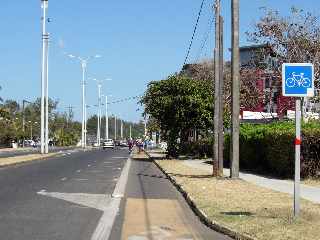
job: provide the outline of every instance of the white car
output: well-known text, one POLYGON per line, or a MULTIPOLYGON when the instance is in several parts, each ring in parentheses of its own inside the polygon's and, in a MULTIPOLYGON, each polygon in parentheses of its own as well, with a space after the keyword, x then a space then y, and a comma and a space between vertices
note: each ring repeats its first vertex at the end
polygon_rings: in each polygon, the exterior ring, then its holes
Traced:
POLYGON ((114 141, 112 140, 114 139, 108 139, 104 141, 103 144, 103 149, 111 148, 114 149, 115 145, 114 141))

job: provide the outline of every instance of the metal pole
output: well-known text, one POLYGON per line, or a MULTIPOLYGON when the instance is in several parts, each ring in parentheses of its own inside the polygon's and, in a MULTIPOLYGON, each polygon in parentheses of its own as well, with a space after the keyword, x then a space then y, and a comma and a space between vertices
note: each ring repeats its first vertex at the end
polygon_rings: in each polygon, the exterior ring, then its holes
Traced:
POLYGON ((82 148, 85 148, 85 130, 85 75, 86 61, 82 60, 81 62, 82 72, 82 127, 81 144, 82 148))
POLYGON ((130 124, 130 140, 132 137, 132 126, 130 124))
POLYGON ((220 107, 219 100, 219 89, 220 91, 219 80, 220 67, 219 58, 220 54, 219 47, 220 35, 219 31, 220 25, 219 23, 220 19, 220 0, 216 0, 215 9, 215 39, 214 60, 214 137, 213 154, 214 152, 213 159, 213 176, 218 176, 219 174, 218 169, 219 171, 219 111, 220 107))
POLYGON ((33 130, 32 127, 33 127, 31 122, 30 125, 30 137, 32 141, 33 137, 32 134, 33 136, 33 131, 31 130, 33 130))
POLYGON ((117 138, 117 119, 115 114, 114 119, 115 117, 114 128, 114 137, 116 141, 117 138))
POLYGON ((44 147, 44 142, 45 134, 44 130, 45 120, 44 104, 45 90, 46 69, 46 58, 47 60, 46 53, 46 40, 47 36, 46 31, 46 13, 48 6, 48 0, 42 0, 43 17, 42 18, 42 67, 41 86, 41 154, 44 154, 45 150, 44 147))
POLYGON ((98 83, 98 119, 97 134, 97 143, 99 147, 100 145, 100 126, 101 118, 100 120, 101 114, 100 102, 101 98, 101 85, 102 84, 98 83))
POLYGON ((48 143, 49 141, 49 128, 48 124, 49 118, 49 100, 48 81, 48 75, 49 77, 48 70, 49 50, 49 34, 47 34, 46 45, 46 50, 47 54, 46 59, 46 83, 45 87, 46 91, 45 102, 45 153, 47 154, 49 151, 48 143))
POLYGON ((301 138, 301 99, 297 97, 296 102, 296 117, 295 115, 296 121, 296 130, 295 151, 295 173, 294 192, 294 216, 296 217, 299 215, 300 211, 300 164, 301 138))
POLYGON ((146 139, 147 136, 147 115, 145 115, 144 120, 144 135, 146 139))
POLYGON ((85 115, 84 113, 85 118, 84 123, 85 121, 84 126, 84 148, 86 148, 87 144, 87 104, 85 107, 85 115))
POLYGON ((224 70, 223 49, 223 18, 224 17, 220 16, 219 25, 220 25, 219 30, 219 64, 220 62, 219 71, 219 131, 219 139, 218 148, 219 162, 218 166, 219 166, 218 172, 219 176, 223 177, 223 159, 224 139, 224 78, 223 74, 224 70))
POLYGON ((121 141, 123 138, 123 120, 121 118, 121 141))
POLYGON ((109 139, 109 134, 108 127, 109 129, 108 122, 108 106, 107 108, 108 104, 108 99, 106 95, 105 100, 105 112, 106 110, 105 116, 106 114, 105 119, 106 117, 105 121, 106 119, 105 128, 105 138, 108 139, 109 139))
POLYGON ((25 145, 25 100, 23 100, 22 109, 23 107, 22 115, 23 113, 22 119, 23 133, 23 141, 22 146, 24 149, 25 145))
POLYGON ((231 178, 239 178, 239 134, 240 122, 239 118, 240 112, 240 69, 239 54, 240 56, 239 47, 239 0, 232 0, 232 31, 231 29, 232 35, 232 125, 231 132, 232 130, 231 139, 231 150, 230 154, 231 166, 230 172, 231 174, 231 178))

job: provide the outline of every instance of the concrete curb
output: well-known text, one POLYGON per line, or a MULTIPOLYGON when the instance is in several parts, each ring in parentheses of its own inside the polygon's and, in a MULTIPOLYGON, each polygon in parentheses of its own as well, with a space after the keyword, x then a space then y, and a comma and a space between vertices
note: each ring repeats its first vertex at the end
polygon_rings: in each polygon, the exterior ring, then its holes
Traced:
POLYGON ((185 191, 181 185, 177 183, 175 179, 170 176, 151 156, 147 151, 146 153, 149 157, 154 163, 166 176, 182 195, 185 199, 192 210, 199 218, 201 222, 205 224, 208 227, 216 231, 226 235, 234 239, 239 240, 257 240, 245 234, 241 234, 217 222, 210 220, 207 216, 202 210, 198 208, 194 201, 189 194, 185 191))
MULTIPOLYGON (((8 163, 0 165, 0 169, 3 168, 11 167, 15 167, 38 161, 43 161, 53 157, 58 157, 56 156, 61 155, 61 153, 56 153, 48 156, 44 155, 45 156, 40 156, 36 158, 29 160, 31 159, 27 160, 29 159, 24 159, 20 161, 11 163, 8 163)), ((24 155, 27 156, 29 155, 24 155)), ((24 156, 23 154, 22 156, 24 156)), ((9 156, 8 158, 10 158, 9 156)), ((0 160, 1 162, 1 158, 0 160)))

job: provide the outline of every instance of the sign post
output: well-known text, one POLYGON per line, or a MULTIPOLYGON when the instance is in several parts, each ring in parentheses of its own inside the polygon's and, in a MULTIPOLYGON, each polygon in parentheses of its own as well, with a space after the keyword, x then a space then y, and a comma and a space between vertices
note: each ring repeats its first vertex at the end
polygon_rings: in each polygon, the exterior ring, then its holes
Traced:
POLYGON ((295 217, 299 216, 300 210, 300 179, 301 143, 301 97, 314 97, 314 68, 312 64, 306 63, 284 63, 282 66, 282 91, 284 96, 296 97, 296 102, 295 119, 296 123, 295 154, 295 166, 294 189, 294 215, 295 217))

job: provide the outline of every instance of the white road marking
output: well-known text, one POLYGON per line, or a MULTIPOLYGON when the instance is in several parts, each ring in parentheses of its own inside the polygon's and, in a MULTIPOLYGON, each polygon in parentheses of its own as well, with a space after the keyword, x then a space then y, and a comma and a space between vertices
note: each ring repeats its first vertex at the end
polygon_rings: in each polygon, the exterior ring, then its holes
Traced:
POLYGON ((92 235, 91 240, 104 240, 109 239, 112 228, 115 220, 119 211, 120 201, 121 203, 121 198, 123 197, 128 178, 128 175, 131 163, 131 159, 128 159, 124 168, 121 174, 120 178, 112 195, 112 200, 107 211, 105 211, 100 220, 98 225, 95 230, 94 234, 92 235))
MULTIPOLYGON (((116 185, 115 189, 112 195, 112 197, 119 198, 124 196, 125 189, 128 177, 129 171, 131 164, 131 159, 129 158, 126 163, 121 173, 120 178, 116 185)), ((117 178, 113 179, 116 180, 117 178)))
POLYGON ((65 177, 60 179, 62 180, 60 181, 66 181, 68 179, 65 177))
POLYGON ((100 170, 91 170, 87 172, 91 173, 104 173, 104 171, 100 170))
POLYGON ((105 194, 97 194, 77 193, 67 193, 51 192, 41 191, 37 194, 41 195, 59 199, 62 200, 72 203, 104 211, 108 210, 108 204, 109 206, 111 200, 111 196, 109 194, 109 196, 105 194))
MULTIPOLYGON (((110 234, 115 220, 119 211, 121 199, 124 195, 125 187, 127 183, 129 168, 130 170, 131 161, 129 158, 121 174, 120 178, 112 195, 104 194, 73 193, 48 192, 44 189, 36 193, 40 195, 60 199, 71 203, 96 209, 103 211, 103 214, 90 240, 104 240, 109 239, 110 234)), ((89 179, 75 179, 73 180, 85 181, 89 179)), ((118 179, 116 178, 113 180, 117 181, 118 179)))
POLYGON ((90 179, 86 179, 76 178, 72 180, 79 181, 88 181, 90 179))

